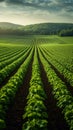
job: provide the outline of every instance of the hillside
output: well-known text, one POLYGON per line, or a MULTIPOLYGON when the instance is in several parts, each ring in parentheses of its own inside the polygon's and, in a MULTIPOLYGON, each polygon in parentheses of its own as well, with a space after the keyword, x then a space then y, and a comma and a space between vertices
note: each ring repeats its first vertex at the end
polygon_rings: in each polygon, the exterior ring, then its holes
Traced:
POLYGON ((31 33, 40 34, 57 34, 61 31, 63 30, 72 29, 73 28, 73 24, 59 23, 44 23, 42 24, 37 24, 33 25, 25 26, 25 30, 29 31, 30 32, 31 30, 31 33))
POLYGON ((24 26, 20 25, 18 25, 10 23, 2 23, 1 21, 0 26, 0 35, 8 34, 9 36, 9 34, 14 35, 29 35, 33 34, 44 35, 58 34, 64 30, 68 30, 73 29, 73 24, 67 23, 47 23, 37 24, 24 26))
POLYGON ((12 23, 4 22, 0 22, 0 29, 17 29, 21 27, 23 26, 21 25, 14 24, 12 23))

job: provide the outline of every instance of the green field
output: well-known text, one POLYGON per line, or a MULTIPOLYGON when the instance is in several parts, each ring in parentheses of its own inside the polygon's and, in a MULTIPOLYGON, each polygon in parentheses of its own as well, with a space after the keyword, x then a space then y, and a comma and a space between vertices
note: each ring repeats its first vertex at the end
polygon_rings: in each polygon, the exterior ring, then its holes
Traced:
POLYGON ((0 36, 0 130, 73 130, 73 37, 61 37, 54 35, 56 36, 34 35, 29 35, 27 36, 0 36))
POLYGON ((19 45, 23 44, 24 46, 24 44, 28 45, 32 44, 36 45, 34 44, 53 44, 51 43, 59 44, 57 43, 62 44, 73 44, 73 37, 60 37, 56 35, 50 35, 52 36, 44 35, 32 35, 18 36, 10 36, 12 35, 9 36, 5 35, 7 36, 2 35, 4 36, 0 36, 0 45, 1 43, 4 44, 2 43, 7 44, 12 44, 10 45, 14 44, 12 45, 17 44, 18 45, 19 43, 19 45))

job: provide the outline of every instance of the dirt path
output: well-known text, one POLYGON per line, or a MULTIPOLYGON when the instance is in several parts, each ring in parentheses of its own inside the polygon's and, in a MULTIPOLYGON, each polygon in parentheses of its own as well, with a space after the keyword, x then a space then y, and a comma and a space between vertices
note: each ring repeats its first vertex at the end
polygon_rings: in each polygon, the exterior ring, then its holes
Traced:
POLYGON ((25 77, 23 85, 20 87, 17 93, 13 104, 9 109, 7 113, 6 121, 7 127, 5 130, 22 130, 22 122, 23 124, 22 116, 24 112, 24 109, 26 105, 27 99, 26 98, 28 94, 29 84, 31 78, 32 66, 32 60, 29 66, 29 68, 25 77))
POLYGON ((63 116, 61 111, 57 106, 57 104, 56 106, 57 102, 54 98, 53 94, 52 93, 52 87, 48 81, 47 77, 42 64, 40 61, 40 58, 39 60, 41 72, 41 76, 44 88, 45 92, 46 92, 47 98, 45 102, 45 105, 47 109, 48 117, 48 130, 69 130, 68 126, 67 125, 65 119, 64 121, 64 116, 63 116))

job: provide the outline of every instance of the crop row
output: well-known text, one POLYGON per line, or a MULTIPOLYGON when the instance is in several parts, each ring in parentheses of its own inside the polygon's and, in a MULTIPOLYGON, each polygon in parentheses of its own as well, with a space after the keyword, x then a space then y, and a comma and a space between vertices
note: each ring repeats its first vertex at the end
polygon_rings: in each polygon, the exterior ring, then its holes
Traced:
POLYGON ((72 48, 71 46, 68 50, 67 48, 62 46, 61 50, 59 45, 56 50, 54 46, 52 49, 50 49, 45 47, 44 49, 48 52, 49 52, 50 56, 54 59, 56 59, 59 63, 72 72, 73 72, 73 68, 72 63, 73 59, 72 52, 72 48), (67 49, 67 50, 66 51, 66 49, 67 49))
POLYGON ((27 101, 28 99, 27 104, 25 108, 25 111, 23 116, 24 122, 22 130, 47 130, 47 118, 48 116, 46 112, 46 108, 44 104, 45 98, 46 100, 46 95, 44 91, 43 86, 40 75, 40 70, 38 61, 36 49, 35 50, 34 59, 32 67, 32 76, 30 82, 29 95, 28 93, 27 99, 27 101))
MULTIPOLYGON (((62 82, 60 78, 59 78, 55 72, 48 63, 43 56, 40 51, 39 49, 39 55, 45 71, 47 75, 48 80, 52 86, 53 90, 54 97, 57 99, 57 103, 58 107, 62 109, 62 113, 64 114, 64 118, 65 118, 70 128, 70 130, 73 130, 73 98, 70 94, 65 85, 64 82, 62 82)), ((45 56, 48 58, 48 57, 46 54, 45 56)))
MULTIPOLYGON (((5 61, 10 59, 14 57, 25 50, 25 48, 23 49, 21 49, 17 51, 18 50, 11 52, 13 53, 7 53, 7 55, 6 55, 2 58, 0 58, 0 62, 5 62, 5 61)), ((12 51, 12 50, 11 49, 11 51, 12 51)))
POLYGON ((5 54, 12 52, 14 50, 14 46, 13 48, 5 46, 1 46, 0 44, 0 50, 1 54, 0 52, 0 58, 2 56, 3 58, 3 53, 5 57, 5 54))
POLYGON ((46 59, 50 61, 61 74, 64 75, 64 76, 70 84, 72 87, 73 85, 73 73, 68 70, 64 67, 51 57, 47 54, 49 53, 44 53, 46 52, 41 49, 42 52, 46 58, 46 59))
POLYGON ((17 91, 19 87, 21 87, 22 84, 25 76, 26 76, 26 73, 30 64, 31 58, 32 60, 33 53, 33 49, 32 49, 28 57, 27 58, 16 73, 13 77, 11 77, 7 84, 5 86, 4 85, 0 91, 0 130, 1 130, 6 127, 5 119, 6 113, 7 109, 8 111, 9 104, 12 104, 13 101, 17 91))
POLYGON ((0 61, 6 60, 7 59, 11 57, 11 56, 15 56, 14 55, 22 50, 24 49, 22 47, 21 49, 16 47, 17 48, 12 48, 12 50, 10 46, 9 50, 5 49, 2 47, 2 52, 0 49, 0 61))
POLYGON ((11 58, 7 58, 9 59, 2 62, 0 62, 0 70, 4 68, 6 66, 10 64, 19 58, 23 55, 24 55, 24 53, 29 49, 28 48, 24 49, 22 52, 22 50, 16 54, 15 54, 14 58, 13 55, 11 58))
POLYGON ((25 50, 26 54, 25 52, 24 55, 23 55, 16 60, 14 60, 14 62, 8 65, 3 69, 0 71, 0 84, 3 83, 4 80, 8 77, 9 77, 9 75, 21 65, 24 61, 28 55, 30 51, 30 49, 28 49, 27 52, 25 50))

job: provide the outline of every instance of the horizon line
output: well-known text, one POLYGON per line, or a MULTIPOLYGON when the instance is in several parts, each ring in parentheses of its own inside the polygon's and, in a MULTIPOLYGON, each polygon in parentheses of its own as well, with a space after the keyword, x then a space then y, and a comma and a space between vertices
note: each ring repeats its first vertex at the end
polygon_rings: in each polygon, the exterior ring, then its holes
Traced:
POLYGON ((39 22, 36 23, 26 24, 27 25, 23 24, 19 24, 14 22, 2 21, 0 23, 6 23, 18 25, 23 26, 25 26, 35 25, 42 24, 48 24, 46 23, 50 24, 48 23, 52 24, 56 24, 54 23, 61 24, 73 24, 73 22, 41 22, 37 23, 39 22))

